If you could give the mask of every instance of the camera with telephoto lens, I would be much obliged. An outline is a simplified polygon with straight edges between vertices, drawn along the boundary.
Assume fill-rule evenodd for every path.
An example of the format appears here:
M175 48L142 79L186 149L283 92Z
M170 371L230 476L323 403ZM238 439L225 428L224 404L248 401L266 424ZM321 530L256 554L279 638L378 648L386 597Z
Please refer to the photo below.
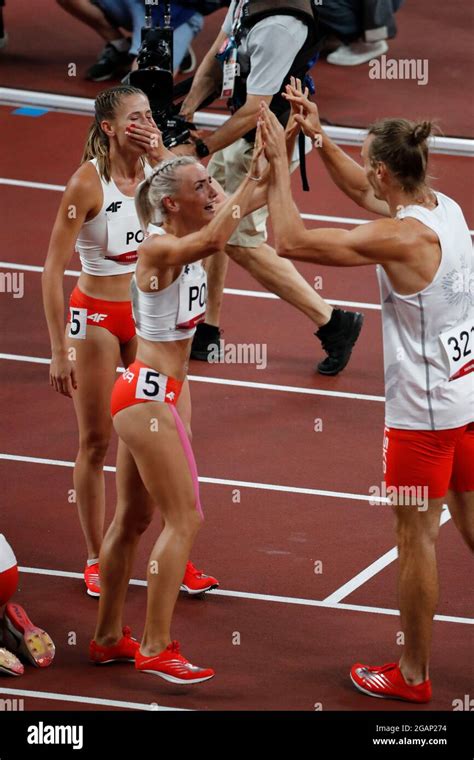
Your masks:
M126 79L128 83L144 91L150 101L150 105L155 123L162 134L163 143L168 148L187 142L190 138L190 129L195 129L194 125L189 123L179 115L181 103L174 101L187 93L181 88L175 92L173 84L173 30L171 26L171 14L170 3L165 3L164 20L164 26L153 26L152 15L152 7L159 7L159 0L145 0L145 25L141 31L141 46L137 56L138 69L131 72Z

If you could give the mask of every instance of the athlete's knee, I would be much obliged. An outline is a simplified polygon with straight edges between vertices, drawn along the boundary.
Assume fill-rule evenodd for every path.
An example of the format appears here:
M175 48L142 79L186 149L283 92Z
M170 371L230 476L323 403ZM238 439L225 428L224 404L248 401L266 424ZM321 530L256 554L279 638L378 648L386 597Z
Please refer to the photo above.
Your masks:
M460 533L464 541L470 550L474 553L474 522L463 521L459 526Z
M226 252L232 260L246 268L249 268L255 260L258 248L254 247L247 247L228 244L226 247Z
M129 510L127 510L126 514L117 515L114 519L113 523L115 530L126 538L132 538L140 536L145 532L151 523L153 518L153 511L151 510L138 514L134 514L133 509L134 504L131 504ZM124 508L123 503L119 507Z
M194 498L189 504L187 509L180 514L179 516L173 517L169 520L170 525L175 533L181 538L187 540L193 540L202 525L202 518L197 508L197 505Z
M396 526L397 544L400 550L406 549L415 551L415 547L432 547L436 542L439 532L439 519L435 519L418 511L416 515L411 510L417 510L417 507L411 506L403 506L396 509Z
M85 458L89 464L101 466L103 464L110 442L110 436L107 434L92 431L80 437L79 450L79 456Z

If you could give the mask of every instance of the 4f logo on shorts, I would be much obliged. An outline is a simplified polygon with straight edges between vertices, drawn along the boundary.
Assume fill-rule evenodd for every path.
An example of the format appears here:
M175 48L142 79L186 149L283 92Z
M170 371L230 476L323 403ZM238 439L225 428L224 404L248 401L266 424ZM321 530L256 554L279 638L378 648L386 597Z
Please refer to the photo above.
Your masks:
M95 313L93 314L89 314L87 318L89 320L91 320L97 323L99 323L103 321L107 318L107 314Z

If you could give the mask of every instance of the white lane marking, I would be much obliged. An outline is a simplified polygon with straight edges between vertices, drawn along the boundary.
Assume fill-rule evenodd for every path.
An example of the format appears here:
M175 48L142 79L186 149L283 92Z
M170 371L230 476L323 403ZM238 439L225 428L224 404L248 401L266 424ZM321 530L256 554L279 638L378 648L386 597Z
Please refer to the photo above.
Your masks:
M286 493L293 493L305 495L324 496L335 498L375 502L383 504L388 502L388 499L381 497L375 497L370 495L315 489L303 487L280 485L247 481L206 477L199 476L199 482L208 484L233 486ZM0 460L73 468L75 463L70 461L3 453L0 453ZM116 472L115 466L105 465L103 469L107 472Z
M398 558L398 552L396 547L394 547L347 582L323 600L328 603L339 603L342 599L346 597L369 580ZM446 505L446 509L442 510L440 521L440 526L444 525L451 517Z
M337 391L271 384L211 377L188 375L188 379L193 382L197 382L248 388L260 390L269 390L282 392L297 393L305 395L334 397L335 398L343 398L366 401L371 401L384 402L385 398L383 396ZM39 357L32 357L25 355L18 355L14 354L0 353L0 360L5 360L47 365L50 364L50 359ZM121 367L117 367L117 372L122 372L125 370Z
M352 225L366 224L375 220L339 216L314 214L308 213L300 213L302 219L310 221L318 221L327 222L335 224ZM15 186L33 189L45 190L63 192L66 186L32 181L19 180L11 178L0 178L0 185ZM474 230L470 230L470 236L474 235Z
M209 594L213 595L268 602L314 607L389 615L397 616L401 613L396 609L376 607L365 605L338 603L329 602L325 600L316 600L304 598L246 592L231 590L215 589ZM32 574L71 578L83 580L83 574L79 573L39 568L19 567L20 572ZM474 619L469 618L441 615L435 615L434 619L443 622L450 622L464 624L474 624ZM130 579L130 585L146 587L148 583L144 580Z
M56 693L10 688L5 688L0 684L0 694L57 701L86 704L110 707L124 708L137 710L156 711L191 711L185 708L178 708L161 706L156 703L143 703L123 701L76 695Z
M281 300L276 294L264 291L259 291L231 288L224 288L224 294L236 296L250 297L274 300ZM351 307L377 311L381 311L381 304L372 303L340 300L329 298L324 298L327 302L337 306ZM26 271L40 273L44 271L42 266L22 264L15 262L0 262L0 269L9 269L17 271ZM66 269L64 273L67 276L79 277L81 273L79 270L72 270Z

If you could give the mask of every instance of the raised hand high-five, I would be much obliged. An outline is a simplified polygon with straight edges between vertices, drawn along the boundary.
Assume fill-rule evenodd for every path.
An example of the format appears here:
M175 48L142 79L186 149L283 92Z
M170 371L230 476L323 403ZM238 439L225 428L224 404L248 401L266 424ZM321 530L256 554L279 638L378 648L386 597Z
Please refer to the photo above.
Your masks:
M285 132L282 126L274 114L270 110L266 104L262 102L259 116L263 141L263 147L267 160L272 163L282 158L287 159L287 152Z
M295 80L295 84L286 85L286 91L282 93L283 97L291 103L292 111L292 117L307 136L311 138L313 142L322 135L322 128L320 122L318 109L316 104L309 99L309 93L306 87L303 93L300 80Z

